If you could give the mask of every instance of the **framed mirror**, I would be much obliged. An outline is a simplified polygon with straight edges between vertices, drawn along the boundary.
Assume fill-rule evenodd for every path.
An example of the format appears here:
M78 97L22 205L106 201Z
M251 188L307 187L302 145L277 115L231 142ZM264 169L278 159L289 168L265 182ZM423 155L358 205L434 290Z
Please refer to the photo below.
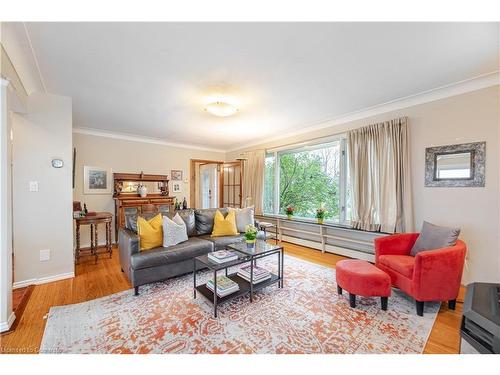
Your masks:
M425 186L434 187L482 187L485 183L485 178L484 174L485 168L485 142L477 142L473 143L461 144L426 148L426 165Z

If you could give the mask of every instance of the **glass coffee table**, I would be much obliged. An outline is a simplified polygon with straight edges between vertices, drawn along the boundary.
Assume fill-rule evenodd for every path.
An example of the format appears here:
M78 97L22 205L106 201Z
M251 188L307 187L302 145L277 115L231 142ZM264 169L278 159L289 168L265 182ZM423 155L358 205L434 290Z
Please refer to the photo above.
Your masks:
M209 300L213 304L214 312L214 317L217 317L217 308L219 304L231 299L244 295L249 294L250 302L253 302L253 296L254 292L261 289L276 283L279 288L283 288L284 251L282 246L270 244L262 240L257 240L253 247L249 247L244 241L228 245L226 249L234 251L238 256L238 259L222 263L218 263L211 260L208 255L204 255L193 258L193 294L195 299L199 293ZM208 288L206 284L197 285L197 272L207 267L213 274L214 285L213 290L217 291L217 273L222 270L227 277L238 284L239 290L228 295L221 297ZM270 278L254 284L254 268L257 264L257 260L277 254L277 274L271 273ZM231 267L246 264L247 262L250 266L250 282L240 276L236 272L229 274L227 270Z

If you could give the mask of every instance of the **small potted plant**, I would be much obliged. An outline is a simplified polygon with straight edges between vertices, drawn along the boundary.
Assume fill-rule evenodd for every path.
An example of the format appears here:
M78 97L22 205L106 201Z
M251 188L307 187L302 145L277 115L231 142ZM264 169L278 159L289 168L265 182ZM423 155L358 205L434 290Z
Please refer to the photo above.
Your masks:
M245 232L244 234L245 240L247 244L249 247L253 247L256 241L257 234L258 230L257 229L254 225L248 224L245 228Z
M286 212L287 217L289 220L293 218L292 217L294 213L295 208L292 206L287 206L285 210Z
M324 219L326 212L327 211L323 208L321 207L316 210L316 216L318 224L323 224Z

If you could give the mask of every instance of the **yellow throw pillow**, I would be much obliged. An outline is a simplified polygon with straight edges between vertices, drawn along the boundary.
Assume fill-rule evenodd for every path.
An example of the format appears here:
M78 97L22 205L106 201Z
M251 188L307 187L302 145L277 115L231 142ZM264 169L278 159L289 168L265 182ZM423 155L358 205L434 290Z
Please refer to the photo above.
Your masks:
M163 245L163 239L162 216L163 215L159 214L149 220L147 220L142 217L137 217L137 232L139 236L140 240L140 250L146 250L161 246Z
M214 222L213 231L210 237L231 236L237 235L239 234L237 230L235 212L233 211L229 212L225 219L223 215L218 209L214 217Z

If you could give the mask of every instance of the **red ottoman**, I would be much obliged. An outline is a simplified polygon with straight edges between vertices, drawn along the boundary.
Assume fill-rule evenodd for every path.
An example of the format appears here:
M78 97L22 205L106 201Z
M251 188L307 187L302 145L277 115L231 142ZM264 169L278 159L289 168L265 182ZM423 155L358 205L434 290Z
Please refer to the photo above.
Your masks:
M389 275L375 266L368 262L363 260L341 260L336 265L336 278L338 293L341 294L343 289L349 292L350 302L350 307L355 308L356 302L356 295L367 297L377 296L381 298L381 304L382 310L387 310L387 306L388 298L391 294L391 280Z

